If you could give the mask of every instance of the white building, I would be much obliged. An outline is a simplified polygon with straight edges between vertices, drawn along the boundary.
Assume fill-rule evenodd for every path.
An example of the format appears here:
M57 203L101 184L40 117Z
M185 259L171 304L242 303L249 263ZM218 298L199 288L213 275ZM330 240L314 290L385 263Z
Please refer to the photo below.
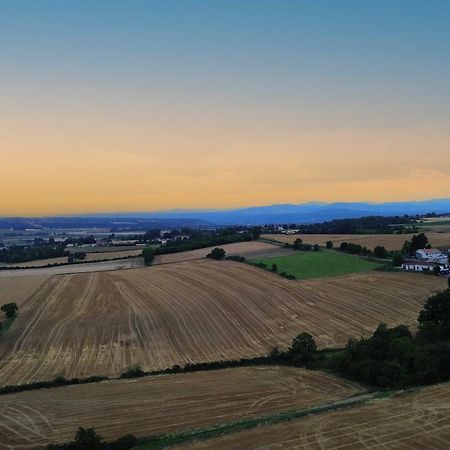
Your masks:
M438 249L421 249L416 251L416 258L420 260L435 263L442 265L448 265L448 256L442 253L442 251Z
M405 260L402 264L402 269L410 271L427 272L433 271L434 267L438 266L438 264L422 260L415 259L413 260ZM440 266L442 271L445 267Z

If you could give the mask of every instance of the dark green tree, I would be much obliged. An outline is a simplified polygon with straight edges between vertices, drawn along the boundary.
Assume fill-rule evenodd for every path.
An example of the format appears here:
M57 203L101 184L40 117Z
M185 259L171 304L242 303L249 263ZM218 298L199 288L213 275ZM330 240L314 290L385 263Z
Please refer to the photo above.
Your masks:
M18 311L18 307L17 307L16 303L8 303L1 306L0 310L4 312L7 318L12 318L16 316L16 312Z
M326 242L326 248L328 249L332 249L334 245L332 241L331 242L330 240Z
M424 338L433 338L443 340L450 340L450 290L447 290L431 297L426 303L419 315L418 321L419 323L419 335ZM431 331L433 328L433 334Z
M261 228L259 227L253 227L251 231L252 237L255 240L259 238L261 234Z
M278 267L277 264L273 263L275 264L272 264L271 269L272 272L276 272L278 271Z
M400 253L396 253L393 258L393 260L394 266L398 267L402 265L404 261L404 258L402 254Z
M385 258L387 257L388 253L384 246L376 246L373 251L375 257L384 259Z
M223 259L225 256L225 250L222 248L215 248L206 256L209 258L217 260Z
M292 345L289 349L289 353L292 361L295 365L299 366L303 366L307 364L312 361L317 350L317 346L312 335L308 333L304 332L293 339Z
M80 427L76 433L74 442L75 444L75 448L81 450L96 450L101 449L102 445L102 438L96 432L94 428L86 428Z
M427 236L423 233L421 233L417 235L413 235L412 240L411 238L410 252L414 252L418 250L426 248L428 244L428 240Z
M303 240L301 238L297 238L294 242L293 245L294 248L298 250L299 249L300 249L303 243Z
M155 249L151 247L147 247L143 250L142 255L144 258L144 263L146 266L150 266L153 262L155 254Z

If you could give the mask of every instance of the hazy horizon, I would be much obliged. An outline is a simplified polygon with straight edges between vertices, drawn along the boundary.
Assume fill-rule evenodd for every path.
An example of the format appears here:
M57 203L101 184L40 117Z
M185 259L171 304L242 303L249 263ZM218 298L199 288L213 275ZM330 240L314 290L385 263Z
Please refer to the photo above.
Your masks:
M378 202L419 200L450 197L450 1L293 1L255 0L243 1L130 1L64 2L0 1L1 30L0 123L2 173L0 179L0 216L35 216L185 209L222 209L286 203L358 201Z

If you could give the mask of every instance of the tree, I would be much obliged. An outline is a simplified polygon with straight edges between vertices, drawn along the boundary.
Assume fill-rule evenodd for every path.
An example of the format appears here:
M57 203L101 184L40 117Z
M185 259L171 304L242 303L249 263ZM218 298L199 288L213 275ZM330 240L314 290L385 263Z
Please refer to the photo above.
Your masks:
M300 249L302 244L303 244L303 240L301 238L297 238L294 242L293 245L294 249Z
M76 433L74 442L76 449L89 450L96 450L102 448L102 438L96 432L94 428L89 428L85 429L81 426Z
M435 338L442 340L450 340L450 290L446 290L431 297L426 303L419 315L418 321L419 323L419 333L421 337L425 338L425 331L427 331L427 335L430 336L430 329L434 327L435 333Z
M272 272L276 272L278 271L278 267L277 264L273 263L275 264L272 264L271 269Z
M373 251L375 256L382 259L386 258L388 253L384 246L376 246Z
M406 239L402 247L401 252L404 254L409 254L411 251L411 242L407 240Z
M225 250L222 248L215 248L206 256L209 258L217 260L223 259L225 256Z
M334 245L332 241L331 242L330 240L326 242L326 248L328 249L332 249Z
M1 306L0 310L4 312L5 313L7 318L12 318L16 316L16 312L18 311L18 307L17 307L16 303L8 303Z
M289 351L293 363L298 366L303 366L312 360L317 350L316 344L311 334L304 332L293 339L293 341Z
M151 247L147 247L143 250L142 255L144 258L144 263L146 266L150 266L152 264L155 254L155 249Z
M259 238L261 234L261 228L259 227L253 227L251 231L252 237L255 240Z
M75 252L75 254L74 255L76 260L84 260L86 256L86 253L84 252Z
M427 236L423 233L421 233L417 235L413 235L412 240L411 238L410 252L414 252L418 250L426 248L428 244L428 240Z
M314 243L313 250L315 251L319 251L320 249L319 245L316 243L315 245Z
M393 260L394 266L398 267L402 265L404 261L404 258L402 254L400 253L396 253L393 258Z

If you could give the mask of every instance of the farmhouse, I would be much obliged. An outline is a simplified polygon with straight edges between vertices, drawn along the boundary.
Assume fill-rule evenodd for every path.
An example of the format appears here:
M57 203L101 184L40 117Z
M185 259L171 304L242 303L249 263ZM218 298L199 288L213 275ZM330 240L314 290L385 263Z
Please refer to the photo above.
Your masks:
M445 267L439 265L433 262L431 262L423 260L416 259L412 259L410 260L405 260L402 264L402 269L410 271L417 271L426 272L433 271L435 267L440 267L442 271Z
M443 254L441 250L437 249L421 249L416 251L416 258L420 260L425 261L441 264L447 265L448 263L448 259L447 255Z

